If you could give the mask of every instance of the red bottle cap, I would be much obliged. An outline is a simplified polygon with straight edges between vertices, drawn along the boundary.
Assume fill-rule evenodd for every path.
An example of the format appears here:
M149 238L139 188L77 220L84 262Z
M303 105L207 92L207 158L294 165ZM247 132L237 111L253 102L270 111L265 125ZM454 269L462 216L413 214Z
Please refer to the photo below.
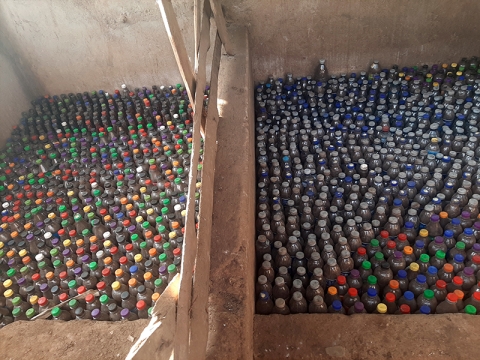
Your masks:
M181 253L181 249L179 248L175 248L173 251L173 255L175 256L179 256ZM342 278L345 279L341 281L346 281L344 276L340 275L340 276L338 276L337 280L338 282L341 276ZM341 285L345 284L345 282L341 284Z
M102 276L105 276L103 277L109 276L111 272L109 268L104 268L102 271Z
M157 243L162 241L162 239L161 235L155 235L153 240L155 241L153 242L157 242Z
M48 301L46 297L41 297L38 301L38 305L40 306L44 306L46 305Z
M118 248L115 246L110 249L110 254L113 255L114 255L118 253Z
M396 243L394 241L390 240L387 243L387 248L391 249L395 249L396 247Z
M349 296L354 297L358 295L358 292L356 288L349 288L348 291Z
M345 276L341 275L340 274L337 278L337 281L339 285L344 285L346 283L346 279Z
M144 300L141 300L137 302L136 306L138 310L144 310L146 308L146 304Z
M472 258L472 262L476 264L480 264L480 255L474 255Z
M383 231L380 232L380 236L384 239L389 238L389 234L388 231L383 230Z
M92 303L93 302L95 298L93 294L89 294L85 297L85 301L88 303Z
M90 246L90 251L92 254L97 252L99 249L99 247L95 244L94 244Z
M128 259L124 256L122 256L119 260L120 264L124 265L125 264L127 263Z
M436 283L436 287L439 289L445 289L447 285L445 281L443 280L437 280Z
M96 286L98 290L104 290L106 287L106 283L102 281L98 283L97 284Z
M402 233L401 232L398 236L398 239L403 242L404 241L408 240L407 239L407 238L406 234Z
M66 271L62 271L59 275L60 279L64 279L67 278L67 273Z
M458 301L458 297L457 295L453 293L449 293L447 296L447 299L452 302L456 303Z
M67 300L68 298L68 294L64 293L63 293L59 295L59 298L60 302L63 302Z
M392 293L387 293L385 296L386 301L389 302L395 302L395 295Z
M357 249L357 253L360 255L365 255L366 253L366 249L362 247L360 247Z
M40 279L40 274L38 273L36 273L32 275L32 280L35 281L39 281Z
M460 276L456 276L453 278L453 282L455 285L459 285L459 286L463 285L463 280Z
M401 304L403 305L400 305L400 312L403 314L410 314L410 309L409 305L405 304Z
M74 230L70 230L69 233L70 238L71 237L75 237L76 235L76 231Z
M77 256L83 256L84 254L84 249L82 248L78 248L76 251Z
M81 285L83 286L78 287L77 292L78 294L82 294L82 293L86 292L87 288L86 290L85 286Z

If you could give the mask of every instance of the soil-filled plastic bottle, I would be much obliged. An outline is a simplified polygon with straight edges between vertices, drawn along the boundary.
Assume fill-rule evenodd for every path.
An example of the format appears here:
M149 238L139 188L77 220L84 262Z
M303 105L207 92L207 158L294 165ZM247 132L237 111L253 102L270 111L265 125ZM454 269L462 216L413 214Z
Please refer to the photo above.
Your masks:
M458 297L453 293L449 293L444 301L438 304L436 309L436 313L438 314L451 313L457 313L458 311L457 305Z

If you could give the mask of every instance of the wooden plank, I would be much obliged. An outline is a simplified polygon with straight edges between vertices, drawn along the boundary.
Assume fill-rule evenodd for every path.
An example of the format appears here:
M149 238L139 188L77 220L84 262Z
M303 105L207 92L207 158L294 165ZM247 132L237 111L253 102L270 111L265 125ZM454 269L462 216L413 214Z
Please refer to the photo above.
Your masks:
M189 59L179 25L172 5L171 0L157 0L162 16L163 20L174 54L181 75L191 103L194 104L195 86L195 77L192 66Z
M178 295L180 282L180 276L178 273L169 284L156 303L152 312L152 317L148 325L142 332L139 338L130 350L126 358L128 360L142 360L146 359L153 360L157 360L170 359L173 351L173 347L176 323L176 304L178 299Z
M200 39L201 21L203 5L203 0L194 0L194 33L195 55L194 53L195 59L194 72L197 73L198 71L198 55Z
M189 351L190 329L190 308L191 302L193 274L197 249L197 238L195 226L195 199L194 195L196 187L197 169L201 139L200 128L203 109L203 96L206 83L206 58L207 52L210 46L210 7L208 1L204 1L204 6L202 18L202 26L200 38L199 55L199 62L196 85L196 92L195 97L198 101L194 103L193 139L190 172L189 175L189 189L187 203L187 209L186 222L183 247L183 251L179 297L177 311L177 324L175 336L175 342L174 359L187 359Z
M210 0L210 3L217 27L217 30L223 43L225 50L228 55L234 55L231 44L228 38L228 34L227 30L226 23L221 5L218 0Z
M218 111L217 106L218 82L218 76L220 64L222 42L217 32L214 49L211 73L210 90L210 94L206 126L206 132L204 144L204 155L202 179L202 195L200 201L200 226L198 232L198 247L194 278L191 323L191 338L189 359L195 358L202 359L206 358L206 350L209 326L208 311L210 265L213 202L215 167L217 144Z

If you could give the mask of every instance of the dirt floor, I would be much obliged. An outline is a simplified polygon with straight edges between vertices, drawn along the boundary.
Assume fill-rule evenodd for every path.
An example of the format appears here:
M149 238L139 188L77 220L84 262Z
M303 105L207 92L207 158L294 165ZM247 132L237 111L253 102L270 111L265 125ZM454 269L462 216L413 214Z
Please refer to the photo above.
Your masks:
M83 321L67 321L37 320L32 322L22 321L8 325L0 330L0 360L22 360L26 359L45 360L55 359L84 360L100 359L104 360L115 359L124 359L128 352L150 320L142 320L119 322Z
M333 360L388 359L398 360L445 359L465 360L470 359L479 359L480 345L476 337L480 330L480 322L478 317L464 314L425 315L359 315L347 316L328 314L304 314L290 316L274 315L264 316L256 315L254 322L254 358L259 359L329 359Z

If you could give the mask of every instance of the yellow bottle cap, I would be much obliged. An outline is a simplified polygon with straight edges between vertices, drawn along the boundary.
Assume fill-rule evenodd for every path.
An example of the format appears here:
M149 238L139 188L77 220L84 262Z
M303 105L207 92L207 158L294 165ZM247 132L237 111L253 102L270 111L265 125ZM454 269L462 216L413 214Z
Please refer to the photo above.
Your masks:
M9 289L5 291L4 294L5 297L8 298L12 297L14 294L13 290L11 289Z
M0 248L1 250L4 246L4 243L0 241Z
M416 263L414 262L410 264L410 267L409 265L410 270L414 271L418 271L419 269L419 265Z
M154 212L154 210L150 208L150 209L147 210L147 214L150 215L152 215Z
M457 63L453 63L451 64L452 68L453 68L457 67Z
M38 296L36 295L32 295L29 300L30 304L33 305L37 304L38 300Z
M182 210L181 214L183 218L184 216L185 218L187 211L186 210Z
M139 189L142 194L146 192L147 191L146 187L142 187Z
M438 139L436 138L432 138L431 141L433 143L438 143Z
M51 145L50 144L46 144L44 148L47 149L47 150L51 148Z
M19 253L20 257L23 257L27 255L28 253L26 249L21 249Z
M52 220L56 218L56 217L55 213L51 212L53 213L48 214L48 218Z
M116 281L112 283L112 289L116 291L120 289L121 287L121 283L118 281Z
M87 213L91 211L91 207L88 205L84 207L83 210L86 214Z
M71 240L69 239L67 239L63 241L64 248L65 247L70 247L71 245Z
M73 191L69 191L68 193L67 191L67 196L70 197L74 196L75 195Z
M387 306L385 304L381 303L380 302L377 306L377 312L381 314L385 314L387 311Z
M419 235L422 237L428 237L428 230L424 229L422 229L421 231L420 229Z
M140 254L136 254L134 257L135 262L141 262L143 260L143 256Z
M1 224L0 227L1 227L5 230L6 229L8 225L5 223Z
M8 279L4 281L3 284L4 287L7 288L11 287L13 283L11 279Z
M144 221L142 216L137 216L135 219L136 222L141 224L141 223L145 222Z
M110 240L106 240L103 245L104 245L105 248L108 248L112 246L112 244Z

